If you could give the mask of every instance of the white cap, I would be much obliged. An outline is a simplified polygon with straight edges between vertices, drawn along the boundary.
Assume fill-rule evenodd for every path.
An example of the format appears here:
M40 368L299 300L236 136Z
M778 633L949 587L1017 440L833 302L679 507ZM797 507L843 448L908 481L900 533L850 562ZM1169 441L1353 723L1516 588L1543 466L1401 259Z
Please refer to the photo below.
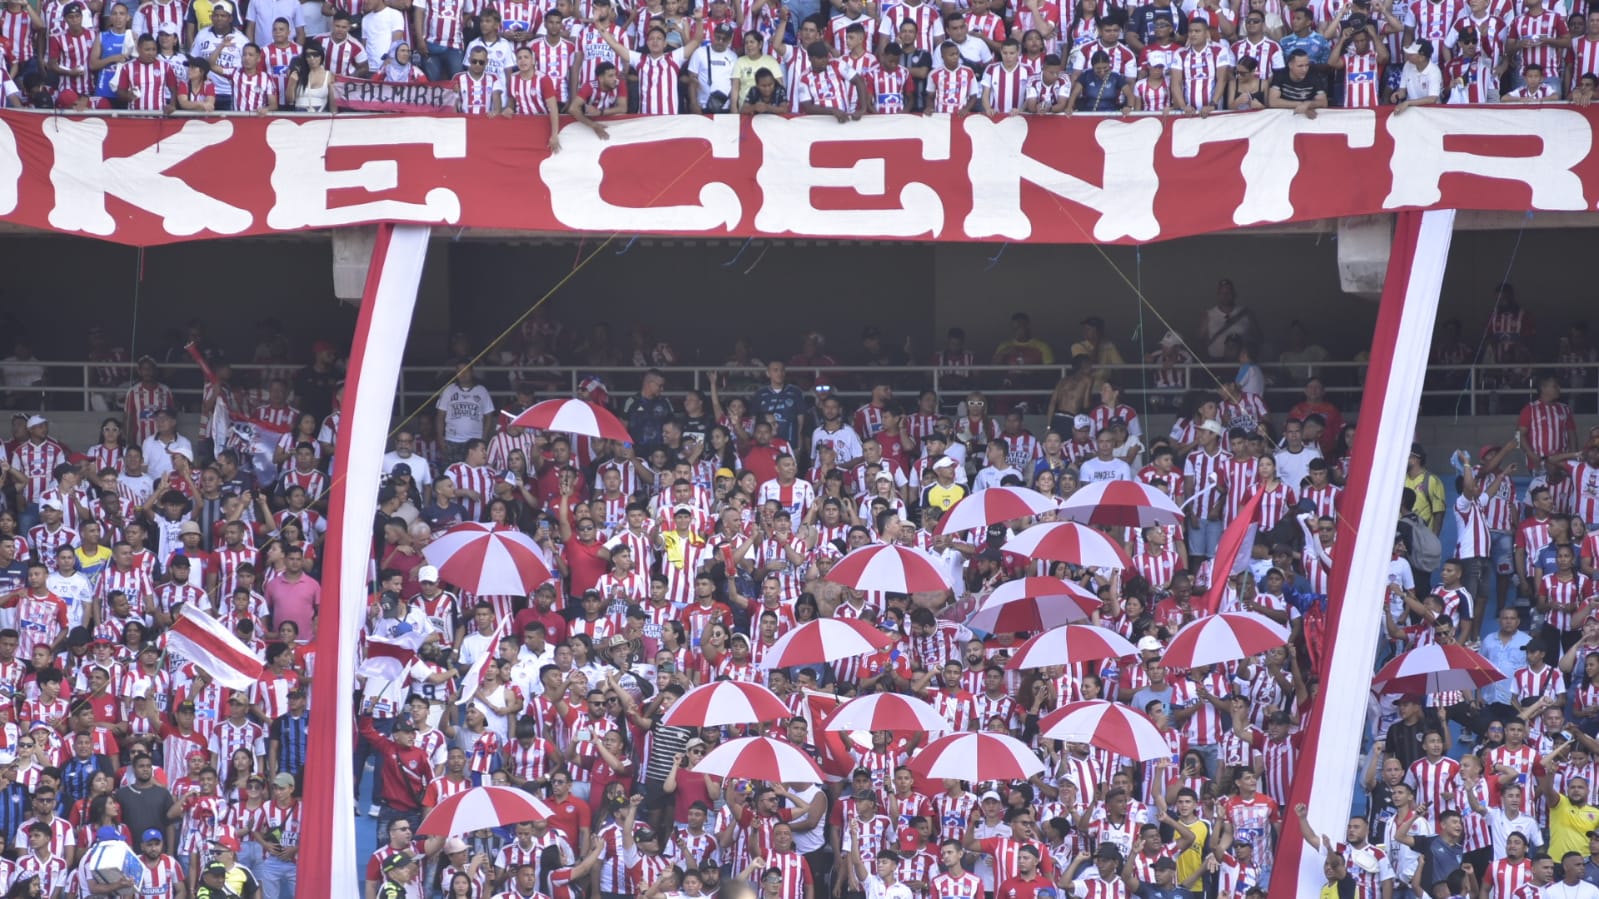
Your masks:
M995 801L1002 801L1000 794L994 790L989 790L981 794L980 801L987 801L991 799Z
M184 445L175 443L169 447L168 452L172 455L178 455L184 457L188 462L194 462L192 450L188 447Z
M428 582L437 583L439 580L439 572L436 567L429 565L425 565L418 568L417 578L419 582Z
M1161 642L1158 638L1151 636L1143 636L1135 646L1141 652L1161 652L1164 648Z
M1077 414L1073 420L1074 429L1091 429L1093 424L1092 418L1085 414Z
M64 511L64 508L60 500L52 498L44 499L39 502L40 509L52 509L58 511Z
M948 456L943 456L932 464L933 469L951 468L955 468L957 463L954 459Z
M443 850L446 855L469 850L469 845L464 841L458 837L451 837L445 841Z
M1220 423L1214 420L1206 420L1199 425L1199 430L1207 431L1218 436L1224 435L1224 430Z
M1403 48L1403 53L1407 55L1413 55L1422 53L1422 48L1420 42L1414 41Z
M44 415L33 415L27 419L27 427L31 428L34 427L48 424L49 420Z

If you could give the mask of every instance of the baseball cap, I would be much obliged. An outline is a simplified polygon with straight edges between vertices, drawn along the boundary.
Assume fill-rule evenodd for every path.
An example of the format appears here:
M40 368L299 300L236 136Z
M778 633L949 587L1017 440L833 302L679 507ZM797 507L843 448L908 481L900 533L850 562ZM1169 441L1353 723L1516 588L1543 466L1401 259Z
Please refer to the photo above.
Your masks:
M295 786L295 776L289 773L285 772L277 774L271 782L274 786L291 788Z
M48 424L50 420L42 415L34 415L27 418L27 427L31 428Z
M1204 430L1217 436L1221 436L1225 433L1220 423L1214 420L1206 420L1198 426L1199 430Z
M641 825L635 829L634 835L636 841L641 842L656 840L658 837L654 830L650 827Z
M226 875L227 871L227 866L219 862L213 862L205 868L204 873L208 875Z
M1093 423L1092 418L1084 414L1077 414L1073 420L1073 425L1074 429L1088 430L1092 428Z
M418 582L428 582L435 583L439 581L440 576L439 571L436 567L429 565L424 565L419 568L417 578Z
M189 534L202 535L202 531L198 522L192 521L184 521L180 527L179 532L180 536Z
M410 854L405 852L397 852L384 861L381 869L385 872L390 872L411 864L415 861Z
M989 790L980 795L980 801L987 801L991 799L995 801L1002 801L999 793L994 790Z
M689 740L684 746L685 751L696 748L703 748L707 746L704 740L696 737Z
M159 842L164 840L164 836L161 830L154 828L149 828L142 833L140 843L155 841Z
M951 469L955 468L957 464L953 458L948 456L943 456L932 464L933 469Z
M443 850L446 855L451 855L459 852L468 851L470 847L466 842L458 837L451 837L445 841Z
M64 511L63 506L60 500L52 498L39 500L38 506L42 509L52 509L56 511Z
M1423 53L1421 44L1417 41L1414 41L1403 48L1403 53L1407 55L1418 54Z
M117 827L109 825L104 825L97 829L95 836L95 842L101 842L121 839L121 833Z
M724 467L716 470L714 477L717 478L734 478L736 475L732 469Z
M1143 636L1135 646L1141 652L1160 652L1164 649L1163 645L1159 639L1153 636Z
M714 32L717 35L731 35L733 31L732 26L729 24L724 22L719 24L715 27Z
M211 843L219 848L228 850L237 853L240 849L240 844L238 839L231 835L222 835L214 838Z

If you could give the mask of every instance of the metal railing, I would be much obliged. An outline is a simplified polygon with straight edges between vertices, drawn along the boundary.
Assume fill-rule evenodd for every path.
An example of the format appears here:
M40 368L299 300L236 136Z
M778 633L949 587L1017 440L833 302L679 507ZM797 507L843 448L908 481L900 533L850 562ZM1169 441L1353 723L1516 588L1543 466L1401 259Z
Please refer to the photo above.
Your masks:
M842 399L864 403L874 378L887 376L903 402L912 402L920 390L935 390L946 409L976 388L1008 408L1024 402L1030 414L1044 413L1057 382L1071 372L1069 364L1032 365L975 365L958 368L931 366L789 366L789 380L806 388L822 377ZM1517 412L1530 396L1534 373L1557 371L1566 383L1565 396L1585 412L1599 407L1599 363L1550 365L1512 366L1493 364L1430 366L1422 398L1424 414L1508 414ZM0 362L0 408L15 411L118 411L132 378L132 366L83 361ZM1231 378L1236 366L1187 363L1167 370L1155 365L1131 364L1101 366L1121 388L1124 402L1146 411L1177 411L1188 389L1214 392L1217 378ZM519 381L534 384L539 396L575 395L582 379L597 375L617 400L637 390L645 368L633 366L565 366L549 367L478 365L476 378L498 397L508 398ZM1303 374L1310 371L1322 379L1330 400L1347 411L1358 407L1366 364L1355 361L1261 366L1269 378L1264 397L1270 410L1281 413L1302 399ZM721 397L744 396L765 382L764 368L727 365L681 365L656 368L667 378L667 395L679 398L691 389L709 395L714 377ZM407 412L429 399L454 373L452 366L414 365L402 368L397 400ZM202 375L196 364L175 362L161 365L161 377L184 408L198 409L203 386ZM272 377L291 381L299 365L233 364L235 389L262 391ZM20 365L43 370L43 384L19 386Z

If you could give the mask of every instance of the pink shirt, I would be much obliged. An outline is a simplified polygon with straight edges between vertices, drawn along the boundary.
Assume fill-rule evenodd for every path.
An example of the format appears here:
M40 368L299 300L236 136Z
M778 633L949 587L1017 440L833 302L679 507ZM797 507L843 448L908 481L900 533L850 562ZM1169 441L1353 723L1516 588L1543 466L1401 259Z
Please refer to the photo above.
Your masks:
M301 636L308 639L313 633L313 620L320 601L320 586L314 578L302 573L297 579L291 580L286 576L275 578L266 585L264 594L269 603L275 626L286 620L295 621Z

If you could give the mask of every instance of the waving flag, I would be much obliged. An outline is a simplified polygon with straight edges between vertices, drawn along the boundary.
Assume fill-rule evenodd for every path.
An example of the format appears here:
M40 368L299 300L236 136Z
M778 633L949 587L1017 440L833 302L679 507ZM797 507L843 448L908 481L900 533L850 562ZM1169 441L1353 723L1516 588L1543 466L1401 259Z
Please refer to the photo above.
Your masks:
M1257 490L1240 507L1236 516L1220 537L1216 554L1211 561L1211 583L1201 605L1209 615L1218 612L1230 578L1247 568L1258 527L1257 515L1264 493Z
M462 680L458 705L464 705L472 700L480 684L483 670L488 661L498 658L501 640L508 632L509 618L501 621L484 652L473 664Z
M263 664L251 650L210 615L186 603L181 606L168 633L169 644L181 655L212 676L216 682L229 689L248 690L254 686L262 674Z
M817 748L817 763L830 783L847 780L856 764L848 749L842 732L826 730L827 723L840 704L838 697L832 694L816 692L806 690L805 695L805 712L810 721L810 734Z
M378 678L388 681L398 680L418 659L418 650L424 638L423 632L413 629L391 637L368 635L364 641L365 659L357 671L357 675L368 678Z

